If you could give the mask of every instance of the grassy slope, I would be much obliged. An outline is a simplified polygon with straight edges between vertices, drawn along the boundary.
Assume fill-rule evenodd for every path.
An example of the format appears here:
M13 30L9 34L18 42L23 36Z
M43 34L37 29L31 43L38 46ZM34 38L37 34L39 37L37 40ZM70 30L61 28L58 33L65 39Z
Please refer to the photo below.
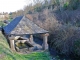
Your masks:
M50 60L50 58L49 54L48 54L44 52L36 52L29 54L24 55L22 54L17 54L16 52L12 52L9 47L7 42L3 35L2 35L0 31L0 60Z

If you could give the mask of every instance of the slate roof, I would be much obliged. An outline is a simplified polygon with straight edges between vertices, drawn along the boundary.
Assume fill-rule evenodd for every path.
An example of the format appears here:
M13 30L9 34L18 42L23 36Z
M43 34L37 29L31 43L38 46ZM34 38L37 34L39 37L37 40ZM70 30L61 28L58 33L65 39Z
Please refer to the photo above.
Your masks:
M10 22L7 26L3 27L4 33L9 34L21 35L24 34L35 34L41 33L45 33L49 32L41 28L35 24L30 20L26 17L24 16L20 16L18 17L17 17Z

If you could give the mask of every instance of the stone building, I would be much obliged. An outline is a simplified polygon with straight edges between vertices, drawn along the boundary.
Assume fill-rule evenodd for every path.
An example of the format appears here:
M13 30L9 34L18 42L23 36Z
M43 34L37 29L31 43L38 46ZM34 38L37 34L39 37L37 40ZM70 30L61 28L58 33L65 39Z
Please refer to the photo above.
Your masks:
M42 49L44 50L48 49L47 38L49 34L49 32L41 28L35 24L25 16L21 16L17 17L10 22L7 26L3 27L2 31L4 35L8 40L8 41L10 44L10 48L13 50L15 50L15 41L18 41L24 43L27 41L27 42L29 45L33 45L33 38L35 37L32 37L36 34L39 34L43 36L43 40ZM25 36L26 36L26 37L25 38ZM30 37L27 37L28 36Z

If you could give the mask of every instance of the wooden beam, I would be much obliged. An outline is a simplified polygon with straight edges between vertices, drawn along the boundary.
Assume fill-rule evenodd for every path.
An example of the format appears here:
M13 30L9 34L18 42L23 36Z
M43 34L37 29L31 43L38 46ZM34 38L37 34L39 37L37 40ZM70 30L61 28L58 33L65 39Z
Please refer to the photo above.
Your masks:
M14 36L14 40L16 40L21 36L16 36L15 38Z
M8 36L9 40L16 40L21 36Z

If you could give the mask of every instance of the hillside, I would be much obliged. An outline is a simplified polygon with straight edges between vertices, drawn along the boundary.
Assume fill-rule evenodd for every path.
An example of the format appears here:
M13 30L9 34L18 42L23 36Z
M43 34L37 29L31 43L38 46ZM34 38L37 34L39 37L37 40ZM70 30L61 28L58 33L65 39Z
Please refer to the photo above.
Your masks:
M11 51L8 44L6 40L0 31L0 60L50 60L50 57L48 53L44 52L34 52L30 54L22 54L14 52Z
M39 26L44 29L49 31L50 34L49 37L48 43L51 49L54 51L54 50L58 52L57 53L61 56L71 57L72 59L73 60L80 60L80 0L45 0L42 2L39 0L34 0L35 5L34 3L34 5L31 4L25 7L24 6L24 10L19 10L16 12L12 12L11 17L12 18L16 18L14 17L24 15L26 16L32 21ZM52 57L54 55L53 53Z
M48 30L50 32L49 41L48 42L51 47L52 49L53 47L53 51L55 49L58 53L59 54L64 55L70 57L68 56L72 56L73 60L74 59L77 59L78 58L79 60L80 58L79 59L80 53L80 49L79 51L80 47L80 16L79 18L80 14L79 10L80 10L79 8L75 10L66 10L62 12L58 11L54 11L56 10L54 8L51 12L51 10L46 8L47 9L43 9L43 11L37 13L37 12L30 14L26 14L27 17L39 26L44 29ZM76 58L73 58L75 55Z

